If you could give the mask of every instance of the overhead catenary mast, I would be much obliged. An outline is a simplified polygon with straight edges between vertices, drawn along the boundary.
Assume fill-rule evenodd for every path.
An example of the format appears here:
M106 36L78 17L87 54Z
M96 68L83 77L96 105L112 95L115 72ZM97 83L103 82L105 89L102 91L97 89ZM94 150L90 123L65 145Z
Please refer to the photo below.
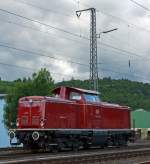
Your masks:
M96 9L94 8L87 8L89 9L80 10L76 11L76 14L79 18L81 14L81 12L88 11L92 12L91 13L90 20L90 77L91 89L96 90L94 91L98 91L98 70L97 53L97 41L96 24Z

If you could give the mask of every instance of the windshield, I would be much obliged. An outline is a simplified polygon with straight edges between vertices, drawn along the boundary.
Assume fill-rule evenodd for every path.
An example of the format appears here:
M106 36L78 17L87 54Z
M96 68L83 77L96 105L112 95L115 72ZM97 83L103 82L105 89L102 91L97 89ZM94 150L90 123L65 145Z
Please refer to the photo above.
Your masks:
M84 94L84 95L86 102L100 102L100 99L98 95L88 94Z
M76 92L71 92L69 98L69 99L76 100L81 100L81 94Z

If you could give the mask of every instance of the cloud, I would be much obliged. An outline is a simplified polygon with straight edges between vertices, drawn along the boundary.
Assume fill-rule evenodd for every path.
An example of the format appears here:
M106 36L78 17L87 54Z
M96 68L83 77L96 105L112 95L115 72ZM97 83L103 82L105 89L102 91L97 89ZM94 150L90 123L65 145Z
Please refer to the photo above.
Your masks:
M0 46L0 60L1 62L19 66L32 68L34 69L24 69L20 67L12 67L0 64L0 78L7 80L14 80L18 78L31 75L34 71L44 67L51 71L55 81L60 81L63 79L69 79L73 77L76 79L87 79L89 76L89 60L90 56L89 53L90 49L89 44L89 40L83 39L82 36L89 37L90 31L90 13L86 12L81 15L80 20L76 17L75 12L76 10L90 7L94 7L98 10L97 15L97 33L117 27L119 30L106 34L102 34L100 40L98 40L98 63L104 63L99 65L99 73L100 77L110 76L113 78L127 78L131 80L137 80L145 82L148 78L150 73L149 56L150 49L149 45L150 37L148 30L149 26L149 13L128 1L112 0L100 0L102 1L95 0L91 1L83 0L78 4L76 0L60 0L59 2L52 0L33 0L29 1L25 0L17 1L19 0L6 0L4 1L0 1L0 8L36 20L40 21L51 26L56 27L56 29L23 19L19 17L0 11L0 20L1 24L0 29L0 44L10 45L19 48L40 53L39 55L15 50ZM45 55L57 58L57 60L43 56ZM131 67L130 69L127 62L131 59ZM103 43L118 48L115 49L105 45ZM132 53L116 50L121 49L132 52ZM82 37L75 37L72 33ZM134 24L141 27L141 28L131 25ZM141 3L146 3L145 1L141 1ZM116 17L120 17L122 19L117 19ZM80 63L82 64L76 64L72 62ZM143 58L139 57L138 55L143 56ZM65 30L57 30L57 28ZM137 73L139 77L135 76Z

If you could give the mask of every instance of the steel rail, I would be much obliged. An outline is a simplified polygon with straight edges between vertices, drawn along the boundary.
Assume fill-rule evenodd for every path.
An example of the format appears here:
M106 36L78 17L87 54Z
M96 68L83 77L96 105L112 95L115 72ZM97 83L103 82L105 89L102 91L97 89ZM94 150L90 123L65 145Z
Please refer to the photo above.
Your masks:
M133 164L150 164L150 161L145 161L143 162L139 162Z
M90 163L103 161L107 161L119 159L136 158L134 157L149 156L150 154L150 147L148 148L137 148L139 149L132 148L124 150L112 150L114 149L104 151L98 150L93 152L91 151L80 151L76 153L72 152L68 153L51 154L47 153L39 154L28 154L14 157L17 158L15 159L11 158L11 159L6 158L5 160L0 160L0 164L4 164L21 163L25 164L26 163L44 163L63 164L65 163L70 164L75 163L73 164L84 163Z
M13 150L11 151L16 150L23 150L23 147L3 147L5 148L0 148L0 152L3 151L10 151Z
M0 164L12 164L16 163L16 164L20 163L24 164L29 163L38 163L43 164L41 163L47 164L45 163L61 164L65 164L63 163L70 164L76 164L83 163L81 164L88 163L92 162L90 163L105 161L110 161L118 159L124 159L136 157L143 156L149 156L150 154L150 148L146 148L148 149L135 150L117 151L112 152L108 152L102 153L104 152L87 153L81 154L83 153L77 153L70 155L71 154L67 155L47 155L39 156L39 155L32 157L34 156L28 157L25 158L25 157L13 160L1 161Z

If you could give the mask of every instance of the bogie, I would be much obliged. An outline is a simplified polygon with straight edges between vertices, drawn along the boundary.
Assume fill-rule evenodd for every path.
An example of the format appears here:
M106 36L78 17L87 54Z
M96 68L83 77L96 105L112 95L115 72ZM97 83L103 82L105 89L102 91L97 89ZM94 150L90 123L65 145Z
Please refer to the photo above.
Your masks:
M38 134L39 132L39 136L37 140L34 140L34 139L33 135L34 131L27 132L21 131L17 131L17 139L23 143L24 147L32 149L41 149L44 151L57 152L65 149L68 148L74 151L78 151L80 148L87 149L91 147L92 146L100 146L101 148L108 147L116 146L118 147L127 145L127 143L130 138L130 131L122 131L121 133L117 131L105 131L107 130L101 131L93 131L89 136L89 131L85 131L82 134L82 130L78 131L78 134L76 134L78 130L70 132L73 134L69 134L67 130L66 132L65 129L62 134L62 132L54 131L37 131Z

